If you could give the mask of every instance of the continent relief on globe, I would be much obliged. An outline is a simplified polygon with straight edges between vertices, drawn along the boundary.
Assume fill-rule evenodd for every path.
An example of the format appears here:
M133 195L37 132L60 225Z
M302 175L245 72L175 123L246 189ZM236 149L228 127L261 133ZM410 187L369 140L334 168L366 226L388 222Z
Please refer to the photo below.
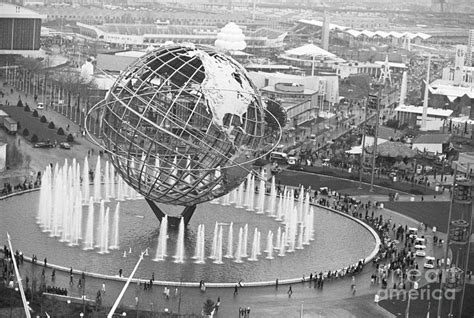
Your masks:
M226 129L223 123L225 115L229 113L238 117L242 124L242 117L247 111L254 98L254 89L246 78L243 78L239 75L242 71L226 61L219 58L219 55L211 56L206 52L201 50L196 50L185 53L190 57L197 57L202 61L206 75L201 87L207 102L208 107L213 116L211 120L219 127L231 138L231 133L234 128L232 125Z

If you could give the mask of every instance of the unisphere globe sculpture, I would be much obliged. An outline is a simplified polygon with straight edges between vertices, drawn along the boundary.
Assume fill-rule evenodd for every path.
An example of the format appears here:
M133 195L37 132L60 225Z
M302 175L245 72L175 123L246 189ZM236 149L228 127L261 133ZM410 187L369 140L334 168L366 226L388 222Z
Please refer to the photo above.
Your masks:
M195 45L175 45L162 47L138 59L123 72L109 91L101 106L101 142L116 169L126 182L146 198L149 203L156 202L190 207L226 194L240 184L249 172L251 163L256 159L255 155L262 145L265 125L264 110L256 88L249 78L246 71L234 60L207 47Z

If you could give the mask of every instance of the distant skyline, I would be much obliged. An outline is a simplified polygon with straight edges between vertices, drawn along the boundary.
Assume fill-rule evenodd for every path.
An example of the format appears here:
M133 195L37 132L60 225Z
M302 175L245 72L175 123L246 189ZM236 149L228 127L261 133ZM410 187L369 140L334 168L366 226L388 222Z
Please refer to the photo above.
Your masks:
M474 12L474 0L420 0L416 1L410 0L400 0L396 1L390 0L255 0L256 4L257 7L271 7L272 4L278 7L296 8L300 6L326 7L333 10L338 8L343 9L347 9L377 11L407 10L419 8L425 8L429 11L442 12L459 12L465 13ZM24 5L43 5L64 3L74 5L103 5L107 4L112 5L132 6L153 5L165 5L176 6L189 5L198 6L202 4L225 7L236 6L251 6L254 0L171 0L167 1L149 0L0 0L2 2Z

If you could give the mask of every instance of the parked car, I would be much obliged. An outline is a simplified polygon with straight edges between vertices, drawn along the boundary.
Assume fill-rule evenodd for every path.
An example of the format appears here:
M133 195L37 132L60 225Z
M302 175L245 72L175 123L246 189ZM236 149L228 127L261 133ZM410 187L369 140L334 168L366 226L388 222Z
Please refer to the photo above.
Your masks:
M297 159L298 158L292 156L288 157L287 163L290 165L296 165L297 161Z
M436 262L435 257L429 256L425 256L425 259L424 268L433 269L435 266Z
M415 250L415 255L421 257L425 257L426 255L426 246L424 245L416 245L414 246Z
M68 143L66 142L62 142L59 144L60 148L69 150L70 148L71 150L71 145Z
M39 142L35 144L34 143L34 148L53 148L54 146L54 144L46 142Z
M44 103L40 102L37 104L37 109L39 110L43 110L44 108Z
M288 156L286 153L282 152L277 152L275 151L270 153L270 161L275 162L277 162L286 163Z

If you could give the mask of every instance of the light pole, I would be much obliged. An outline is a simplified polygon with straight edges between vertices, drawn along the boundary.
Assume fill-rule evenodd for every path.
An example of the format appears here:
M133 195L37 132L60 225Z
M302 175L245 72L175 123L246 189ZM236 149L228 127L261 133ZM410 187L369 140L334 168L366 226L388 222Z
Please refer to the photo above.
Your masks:
M368 107L368 103L365 99L364 103L365 107L364 116L364 120L362 124L362 134L363 132L362 141L362 147L360 159L359 178L359 185L358 189L362 189L362 177L364 170L363 170L365 155L365 148L366 130L366 126Z
M376 113L375 115L376 117L374 133L374 141L372 159L372 163L371 182L369 192L373 192L374 190L373 186L374 184L374 180L376 161L377 152L378 132L379 119L380 115L379 113L380 111L380 104L381 92L383 84L382 83L378 83L374 85L379 88L378 89L376 107Z

